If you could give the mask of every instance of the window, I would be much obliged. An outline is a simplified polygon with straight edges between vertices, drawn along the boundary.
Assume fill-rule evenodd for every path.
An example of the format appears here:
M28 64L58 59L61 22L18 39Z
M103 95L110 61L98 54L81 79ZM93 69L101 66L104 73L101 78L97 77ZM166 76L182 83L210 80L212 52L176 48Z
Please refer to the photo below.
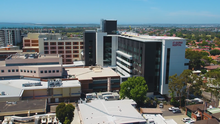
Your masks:
M58 47L58 49L64 49L64 47Z
M56 70L57 73L59 73L59 70Z
M51 51L51 54L56 54L56 51Z
M66 53L71 53L71 51L66 51Z
M33 73L32 69L31 71L30 69L30 73Z
M55 70L53 70L53 73L55 73Z
M78 57L78 55L73 55L74 57Z
M33 72L36 73L36 71Z
M40 71L40 73L43 73L43 71Z
M72 60L70 59L66 59L66 62L72 62Z
M65 45L71 45L71 42L66 42Z
M85 43L81 42L79 43L82 45Z
M26 72L26 70L23 71Z
M73 46L73 49L78 49L78 46Z
M62 42L58 42L58 45L64 45L64 43Z
M72 56L70 55L66 55L66 58L70 58Z
M49 70L48 73L51 73L51 70Z
M44 73L47 73L47 70L45 70Z
M167 55L166 59L167 57L166 64L166 82L164 83L168 84L169 82L169 72L170 58L170 48L167 48Z
M29 70L27 70L27 73L29 73Z
M48 42L44 42L44 45L48 45Z
M12 72L15 72L14 68L13 70L12 68Z
M66 46L66 49L71 49L71 46Z
M16 69L16 73L17 72L20 70Z
M56 45L56 42L50 42L50 45Z
M48 51L44 51L44 54L48 54L49 52Z
M4 73L4 70L1 70L2 73Z
M78 45L78 42L75 42L72 44L77 45Z
M20 71L21 72L23 72L22 68Z
M11 72L10 68L8 71L9 72Z

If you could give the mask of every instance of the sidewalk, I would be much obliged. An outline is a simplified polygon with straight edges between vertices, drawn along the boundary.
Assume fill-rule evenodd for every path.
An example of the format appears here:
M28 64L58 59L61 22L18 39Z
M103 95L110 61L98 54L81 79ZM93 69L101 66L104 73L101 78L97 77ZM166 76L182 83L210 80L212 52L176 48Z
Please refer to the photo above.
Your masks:
M73 124L80 124L80 120L77 108L75 108L74 113L74 118L72 122L70 123Z

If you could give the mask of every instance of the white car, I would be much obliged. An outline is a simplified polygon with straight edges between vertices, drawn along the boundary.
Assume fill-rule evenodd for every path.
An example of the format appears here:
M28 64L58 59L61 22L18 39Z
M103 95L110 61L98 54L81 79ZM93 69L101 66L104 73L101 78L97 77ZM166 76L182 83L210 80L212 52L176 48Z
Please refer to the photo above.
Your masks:
M180 109L177 107L172 107L168 108L169 111L173 111L175 109Z
M184 123L192 120L191 118L183 118L182 120Z
M192 120L185 123L186 124L193 124L197 121L194 120Z

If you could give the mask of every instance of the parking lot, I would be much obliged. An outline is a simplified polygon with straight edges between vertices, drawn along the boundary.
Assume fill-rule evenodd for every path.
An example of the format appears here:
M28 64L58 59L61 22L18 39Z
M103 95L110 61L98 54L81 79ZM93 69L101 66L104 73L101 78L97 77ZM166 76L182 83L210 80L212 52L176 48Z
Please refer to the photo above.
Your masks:
M163 112L162 116L166 119L172 119L178 124L183 124L185 123L181 120L184 118L189 116L186 116L184 112L186 112L181 110L182 113L175 113L175 114L171 111L170 111L167 109L173 106L169 105L164 105L164 108L161 108L162 112ZM158 107L159 109L159 106Z

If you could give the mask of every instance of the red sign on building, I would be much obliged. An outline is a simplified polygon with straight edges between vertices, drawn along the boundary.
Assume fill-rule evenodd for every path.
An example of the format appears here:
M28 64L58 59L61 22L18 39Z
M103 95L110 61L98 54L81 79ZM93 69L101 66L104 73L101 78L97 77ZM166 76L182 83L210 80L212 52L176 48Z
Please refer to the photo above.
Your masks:
M181 46L183 42L173 42L173 44L171 45L176 46Z

